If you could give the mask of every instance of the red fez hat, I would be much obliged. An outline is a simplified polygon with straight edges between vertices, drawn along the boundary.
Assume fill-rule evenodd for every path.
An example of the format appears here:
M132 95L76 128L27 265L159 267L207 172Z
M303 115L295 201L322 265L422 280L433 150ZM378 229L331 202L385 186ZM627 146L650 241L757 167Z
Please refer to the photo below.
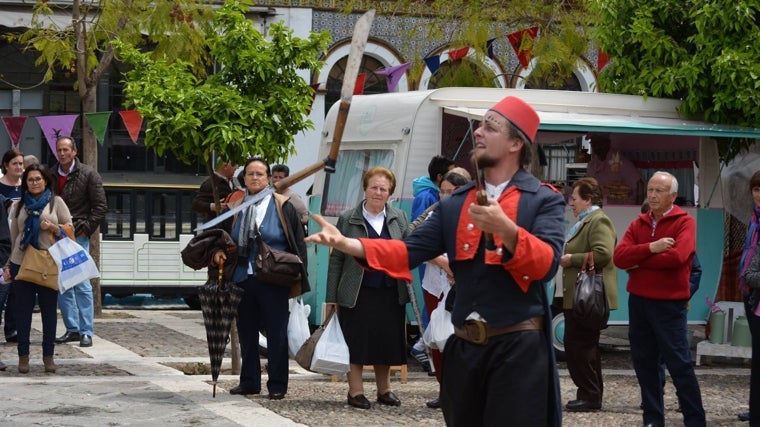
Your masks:
M507 96L494 106L491 109L504 117L528 138L529 142L533 143L537 132L540 121L538 114L531 106L521 99L513 96Z

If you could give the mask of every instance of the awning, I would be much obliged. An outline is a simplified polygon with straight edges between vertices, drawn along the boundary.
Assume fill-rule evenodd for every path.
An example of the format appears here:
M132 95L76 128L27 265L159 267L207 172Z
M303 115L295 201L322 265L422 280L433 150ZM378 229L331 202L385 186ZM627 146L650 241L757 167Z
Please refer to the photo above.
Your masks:
M649 134L716 137L760 139L760 128L748 128L676 119L612 115L567 113L538 111L541 123L538 131L576 132L578 133L597 132ZM483 108L451 107L444 107L445 113L476 120L481 120L487 109Z

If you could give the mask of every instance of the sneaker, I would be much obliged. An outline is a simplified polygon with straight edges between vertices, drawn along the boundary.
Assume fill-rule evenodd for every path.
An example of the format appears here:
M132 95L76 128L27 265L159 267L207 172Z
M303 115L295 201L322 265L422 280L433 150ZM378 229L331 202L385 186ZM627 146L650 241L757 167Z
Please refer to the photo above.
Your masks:
M423 368L424 372L430 372L430 363L427 354L424 350L417 350L416 348L412 348L411 352L410 352L413 357L418 361L419 361Z

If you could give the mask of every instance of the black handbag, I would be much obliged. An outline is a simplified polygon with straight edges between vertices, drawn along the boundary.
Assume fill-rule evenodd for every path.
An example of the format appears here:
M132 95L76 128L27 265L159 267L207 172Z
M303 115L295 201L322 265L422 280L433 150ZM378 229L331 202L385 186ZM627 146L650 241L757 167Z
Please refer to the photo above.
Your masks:
M585 254L583 264L576 281L573 305L573 311L578 322L590 329L602 329L606 328L609 317L609 309L602 272L595 268L592 251Z
M276 249L269 246L263 240L257 226L255 226L255 237L258 247L258 251L255 260L255 266L256 278L262 282L285 287L291 287L300 284L302 279L302 262L298 255L289 252Z

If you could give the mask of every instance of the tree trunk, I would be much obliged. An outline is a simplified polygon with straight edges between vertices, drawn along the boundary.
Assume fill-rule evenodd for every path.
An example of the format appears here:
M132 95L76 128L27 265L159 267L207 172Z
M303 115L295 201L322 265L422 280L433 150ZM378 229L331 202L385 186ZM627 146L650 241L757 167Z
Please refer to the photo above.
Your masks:
M82 158L82 162L90 166L97 172L98 170L98 145L93 131L88 122L82 117ZM91 87L86 88L84 95L81 99L83 113L97 112L96 96L97 92L96 88L97 82L93 82ZM90 237L90 254L100 270L100 231L99 226ZM95 317L100 317L102 314L102 303L99 279L91 279L93 295L94 311Z

